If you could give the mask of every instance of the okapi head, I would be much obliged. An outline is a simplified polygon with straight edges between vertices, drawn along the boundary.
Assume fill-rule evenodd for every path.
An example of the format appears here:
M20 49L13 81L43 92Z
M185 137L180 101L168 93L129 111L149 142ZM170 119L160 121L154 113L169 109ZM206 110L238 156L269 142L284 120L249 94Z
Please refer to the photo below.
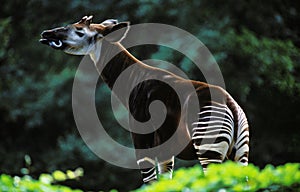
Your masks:
M99 59L100 55L92 51L101 47L101 44L104 39L112 43L120 42L126 35L129 29L129 22L119 22L113 19L109 19L99 24L92 23L93 16L84 16L80 21L73 24L68 25L64 27L60 27L48 30L42 31L40 42L49 46L55 49L61 50L67 53L75 55L86 55L90 54L93 55L94 59ZM115 31L117 33L111 33Z

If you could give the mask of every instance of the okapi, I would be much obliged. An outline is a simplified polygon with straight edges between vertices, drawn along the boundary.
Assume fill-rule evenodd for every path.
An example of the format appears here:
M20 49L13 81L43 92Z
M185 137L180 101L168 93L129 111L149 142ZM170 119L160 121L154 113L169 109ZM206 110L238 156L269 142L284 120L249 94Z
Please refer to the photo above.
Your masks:
M234 99L221 87L212 85L202 82L184 79L168 71L147 65L137 59L124 48L120 42L125 38L129 29L129 22L119 22L113 19L107 20L99 24L91 23L93 16L85 16L78 22L66 26L44 31L42 33L40 42L58 50L61 50L69 54L78 55L89 55L95 64L96 68L103 67L100 74L104 82L112 89L115 82L120 74L132 65L137 65L139 70L134 71L124 84L130 84L143 77L148 76L153 79L138 84L132 91L128 100L121 99L123 103L127 108L135 119L141 122L147 121L150 117L148 109L151 102L158 100L162 101L166 107L166 116L164 121L159 128L150 133L143 134L133 132L131 133L135 149L149 149L160 145L167 141L174 133L178 128L181 138L177 138L179 143L183 140L188 139L188 145L179 153L164 159L160 159L152 154L148 154L136 152L136 158L142 174L143 180L146 183L156 180L158 174L169 173L171 179L174 165L174 156L183 159L198 159L203 167L204 173L209 163L221 163L226 159L231 159L244 165L248 165L249 139L249 126L244 112ZM200 110L194 123L187 125L178 123L181 116L181 109L176 93L168 86L155 79L158 75L162 78L167 78L178 86L184 87L188 84L192 84L197 95ZM111 54L112 50L118 50L120 53L113 57L105 66L101 66L106 58ZM211 139L213 143L205 142L206 139ZM218 96L211 98L211 92ZM187 95L186 100L190 99Z

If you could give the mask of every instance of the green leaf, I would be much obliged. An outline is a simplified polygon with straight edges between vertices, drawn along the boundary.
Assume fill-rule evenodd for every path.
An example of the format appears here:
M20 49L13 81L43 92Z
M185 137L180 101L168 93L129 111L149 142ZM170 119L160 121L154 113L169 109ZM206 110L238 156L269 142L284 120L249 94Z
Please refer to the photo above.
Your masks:
M54 179L54 180L59 181L65 181L67 178L66 174L61 171L57 170L53 172L52 175Z
M39 178L39 182L40 181L43 183L47 184L51 184L53 181L54 180L52 176L48 174L41 174Z

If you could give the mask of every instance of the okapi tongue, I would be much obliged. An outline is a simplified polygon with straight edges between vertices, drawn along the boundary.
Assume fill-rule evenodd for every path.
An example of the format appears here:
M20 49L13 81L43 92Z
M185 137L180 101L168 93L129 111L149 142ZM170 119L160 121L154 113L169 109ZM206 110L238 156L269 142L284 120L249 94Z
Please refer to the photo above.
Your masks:
M61 40L53 40L49 42L49 44L50 46L58 48L62 46L63 44Z

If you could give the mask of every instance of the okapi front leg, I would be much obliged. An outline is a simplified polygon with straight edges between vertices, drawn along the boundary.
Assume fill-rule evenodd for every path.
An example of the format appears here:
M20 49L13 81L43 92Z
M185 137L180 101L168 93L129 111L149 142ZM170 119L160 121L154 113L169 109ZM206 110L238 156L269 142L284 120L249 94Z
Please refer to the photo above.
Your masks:
M206 172L207 166L211 163L222 163L224 160L233 141L234 129L233 115L229 109L226 105L218 104L209 105L202 107L199 116L198 122L193 123L194 127L192 137L194 146L196 150L198 158L203 168L203 171Z
M157 180L156 167L156 162L155 160L148 157L144 157L144 158L137 160L137 164L139 165L143 179L143 182L146 183L148 183Z
M158 161L158 172L161 176L161 174L168 175L168 178L172 179L173 170L174 166L174 155L171 159L163 161L162 162Z

